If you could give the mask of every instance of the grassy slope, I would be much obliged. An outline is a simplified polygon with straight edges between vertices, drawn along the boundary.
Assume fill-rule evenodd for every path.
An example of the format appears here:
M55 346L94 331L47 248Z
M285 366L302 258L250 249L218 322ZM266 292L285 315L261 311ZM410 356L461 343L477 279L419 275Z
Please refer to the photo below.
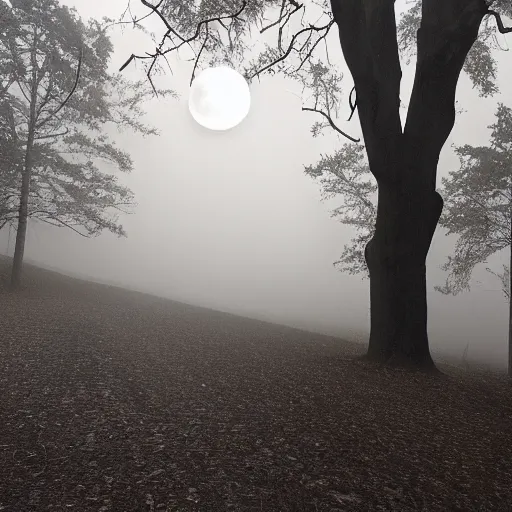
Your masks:
M443 379L374 367L353 360L364 347L329 337L204 309L121 289L77 280L27 265L25 289L13 295L0 289L0 390L0 510L9 512L49 510L111 511L210 510L320 511L417 510L512 510L512 388L504 376L448 370L449 376ZM0 275L8 275L8 260L1 258Z

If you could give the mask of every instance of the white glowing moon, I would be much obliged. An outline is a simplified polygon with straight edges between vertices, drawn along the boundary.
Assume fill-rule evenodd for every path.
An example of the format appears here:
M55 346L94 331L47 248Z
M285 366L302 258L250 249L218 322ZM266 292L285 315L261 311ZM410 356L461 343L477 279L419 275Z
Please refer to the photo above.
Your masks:
M250 93L247 81L236 70L225 66L204 69L194 80L190 89L189 100L189 111L196 122L205 127L212 130L227 130L236 126L246 117L250 109Z

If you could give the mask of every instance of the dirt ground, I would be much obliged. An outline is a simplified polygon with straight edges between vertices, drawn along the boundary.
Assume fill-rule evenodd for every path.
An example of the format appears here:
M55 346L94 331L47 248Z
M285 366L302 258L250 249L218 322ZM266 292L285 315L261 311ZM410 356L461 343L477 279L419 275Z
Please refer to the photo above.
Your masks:
M0 287L0 512L76 511L119 512L196 511L512 511L512 386L505 376L448 371L448 377L440 378L374 366L353 359L365 349L338 339L194 307L133 292L79 281L27 266L25 289L13 295ZM8 275L7 261L0 260L0 275Z

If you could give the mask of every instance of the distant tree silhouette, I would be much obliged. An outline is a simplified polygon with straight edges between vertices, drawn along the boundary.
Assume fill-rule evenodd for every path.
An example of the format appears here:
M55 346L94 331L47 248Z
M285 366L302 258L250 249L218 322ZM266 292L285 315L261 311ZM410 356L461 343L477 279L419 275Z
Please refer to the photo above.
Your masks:
M119 129L129 128L143 135L155 135L158 131L141 123L142 103L153 94L147 81L129 82L119 74L111 75L106 69L113 48L102 24L92 19L85 25L74 10L60 5L56 0L11 0L11 6L0 1L0 18L2 22L0 33L0 163L0 227L10 224L17 228L11 283L14 289L20 284L28 217L61 227L65 226L84 236L95 236L105 229L124 237L124 229L117 221L116 210L124 211L133 204L133 194L118 182L113 173L103 172L95 161L101 161L129 173L133 165L129 154L117 148L105 134L104 128L107 123L115 124ZM171 91L159 91L164 96Z

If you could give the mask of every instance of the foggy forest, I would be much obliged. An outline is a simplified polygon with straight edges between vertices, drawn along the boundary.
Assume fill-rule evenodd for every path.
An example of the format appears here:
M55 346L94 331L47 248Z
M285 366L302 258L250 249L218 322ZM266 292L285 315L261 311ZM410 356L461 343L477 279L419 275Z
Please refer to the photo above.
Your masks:
M227 0L0 0L0 512L36 512L50 510L105 511L512 511L512 250L512 2L506 0Z

